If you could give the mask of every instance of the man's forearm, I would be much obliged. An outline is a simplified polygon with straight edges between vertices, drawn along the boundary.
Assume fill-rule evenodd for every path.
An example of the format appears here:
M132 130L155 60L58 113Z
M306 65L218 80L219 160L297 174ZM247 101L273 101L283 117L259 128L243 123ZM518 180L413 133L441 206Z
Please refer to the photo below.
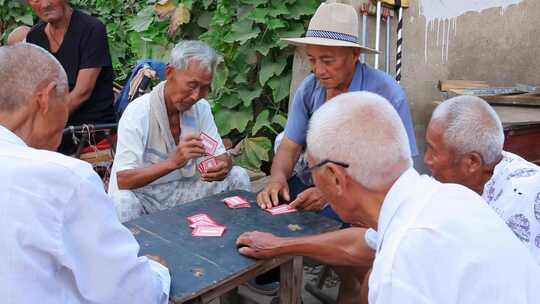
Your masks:
M117 172L117 181L119 189L128 190L139 188L147 185L163 176L168 174L178 168L171 162L169 161L165 161L144 168L136 169L130 169Z
M294 238L283 238L281 243L274 253L279 256L284 255L295 255L308 257L329 265L346 266L370 266L374 258L374 251L365 243L364 236L366 229L362 228L349 228L333 232L313 236Z
M295 165L299 158L302 151L302 146L299 145L286 138L284 138L273 160L271 170L271 179L282 181L287 181L293 171Z

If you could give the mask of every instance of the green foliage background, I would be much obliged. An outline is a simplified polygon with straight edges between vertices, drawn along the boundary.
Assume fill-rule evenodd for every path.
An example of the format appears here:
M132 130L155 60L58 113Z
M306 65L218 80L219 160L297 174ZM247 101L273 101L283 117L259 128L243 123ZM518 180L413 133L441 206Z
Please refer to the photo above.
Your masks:
M213 88L208 99L212 102L215 119L222 136L227 136L235 142L240 141L240 154L234 159L237 164L253 169L259 169L262 163L270 161L273 138L284 128L285 123L292 69L292 49L279 38L301 36L305 31L308 21L320 2L316 0L172 0L167 1L105 0L70 0L71 4L99 18L107 27L112 58L117 81L123 82L138 58L153 58L167 61L170 49L181 39L201 39L216 49L223 56L214 78ZM4 42L7 35L15 26L23 24L32 25L35 19L29 7L14 0L0 0L0 37ZM155 12L158 7L182 8L189 13L179 17L175 14L161 19ZM181 24L177 30L170 33L173 21Z

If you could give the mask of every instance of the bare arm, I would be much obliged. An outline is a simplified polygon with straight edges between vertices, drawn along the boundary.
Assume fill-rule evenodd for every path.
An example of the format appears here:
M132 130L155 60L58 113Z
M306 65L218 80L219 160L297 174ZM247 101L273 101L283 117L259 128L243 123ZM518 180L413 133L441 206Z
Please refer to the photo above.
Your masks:
M117 181L119 189L133 189L142 187L175 170L182 167L191 159L199 157L205 154L203 145L198 135L189 135L180 140L180 141L175 152L166 160L161 162L144 168L130 169L117 172Z
M366 230L365 228L350 228L332 232L313 236L293 238L284 238L273 236L272 234L260 232L248 232L241 235L237 241L237 245L247 247L240 247L239 251L241 254L260 259L265 259L278 256L293 255L310 257L326 264L341 266L371 266L375 253L365 242L364 237Z
M76 84L74 88L69 95L69 113L71 114L75 111L85 102L89 99L95 87L96 82L99 75L101 71L101 68L88 68L86 69L82 69L78 71L77 80Z
M261 208L270 208L279 204L279 195L288 202L290 199L287 181L293 170L295 165L299 158L302 151L302 146L289 139L285 135L273 159L270 178L264 190L259 193L256 200Z

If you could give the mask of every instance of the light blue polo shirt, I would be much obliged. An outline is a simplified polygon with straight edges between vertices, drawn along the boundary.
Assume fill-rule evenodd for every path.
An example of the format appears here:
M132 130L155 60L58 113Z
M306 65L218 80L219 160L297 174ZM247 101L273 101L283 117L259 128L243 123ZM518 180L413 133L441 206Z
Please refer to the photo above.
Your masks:
M405 127L408 136L412 156L418 155L412 120L406 95L400 86L391 76L384 72L370 67L368 65L358 62L355 69L355 73L349 87L348 92L361 91L368 91L382 96L388 99L399 115ZM285 129L285 135L290 139L296 143L305 146L309 123L309 119L318 108L323 105L326 99L326 90L316 78L314 74L310 74L304 80L298 88L295 94L291 111L290 111Z

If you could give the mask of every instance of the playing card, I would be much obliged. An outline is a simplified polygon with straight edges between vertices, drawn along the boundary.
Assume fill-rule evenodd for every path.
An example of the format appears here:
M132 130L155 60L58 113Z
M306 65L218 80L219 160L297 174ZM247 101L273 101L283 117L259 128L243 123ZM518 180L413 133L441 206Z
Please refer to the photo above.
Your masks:
M212 222L204 220L200 220L202 221L198 221L190 225L189 227L194 229L200 227L217 227L221 226L219 225L212 221Z
M218 164L215 158L213 157L211 157L201 162L197 167L200 173L202 174L206 173L208 169L214 167L218 165Z
M216 223L211 217L204 213L199 213L201 214L197 214L187 217L187 219L188 221L193 224L193 223L201 221L205 221L210 222L216 224Z
M267 211L273 215L283 214L295 212L298 210L294 208L290 208L289 205L285 204L284 204L265 210Z
M203 132L201 132L200 137L206 153L209 155L214 155L215 152L218 146L218 141L217 141L207 134Z
M221 237L223 234L226 228L223 226L205 226L201 227L198 227L193 230L192 233L193 236L208 237Z
M224 199L224 201L228 207L233 208L248 208L250 207L250 203L242 198L238 196L234 196Z

